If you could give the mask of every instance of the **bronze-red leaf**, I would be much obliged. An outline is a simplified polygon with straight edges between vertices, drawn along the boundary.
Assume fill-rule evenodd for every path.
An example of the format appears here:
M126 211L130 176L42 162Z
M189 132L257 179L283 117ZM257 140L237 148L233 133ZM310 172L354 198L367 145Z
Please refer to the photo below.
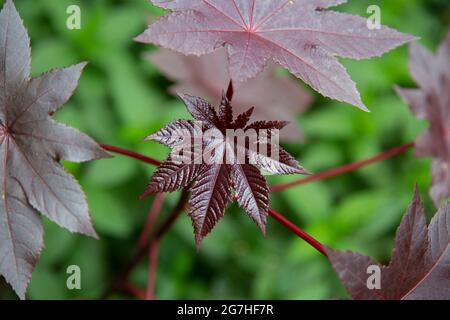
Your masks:
M80 186L73 176L68 173L58 161L63 160L82 162L110 156L99 145L86 135L74 129L58 123L51 118L52 114L63 106L73 94L86 63L81 63L70 67L52 70L36 78L30 79L30 68L31 60L28 34L12 1L7 0L0 14L0 138L1 176L0 191L1 195L0 208L0 272L22 300L24 299L27 286L43 245L43 231L39 217L41 213L60 226L69 230L96 238L97 235L91 223L85 196Z
M430 195L434 202L436 207L440 207L442 203L446 202L450 196L450 174L447 173L450 166L450 48L450 30L440 47L436 56L435 56L425 48L417 44L411 45L410 50L410 58L409 67L411 75L420 87L420 89L409 89L397 88L397 92L410 107L413 113L417 118L428 120L429 126L415 141L416 155L426 157L434 157L431 173L432 177L432 181L430 189Z
M397 230L392 252L391 263L387 266L382 266L365 256L355 253L336 251L328 249L327 254L337 274L351 296L355 299L376 299L380 300L439 299L446 300L450 299L450 207L448 203L438 210L427 229L425 217L418 190L416 189L413 199ZM379 269L380 287L368 287L370 272L369 267Z
M257 165L268 172L281 174L300 173L305 172L295 159L279 146L275 150L279 153L279 157L265 156L258 156L258 149L251 150L259 145L260 134L254 134L251 145L242 135L249 133L244 130L251 117L253 107L240 115L233 121L233 109L230 101L224 94L217 114L209 103L203 99L187 95L180 95L189 111L195 119L205 122L205 126L194 127L194 122L186 120L178 120L149 136L146 140L154 140L173 148L170 156L155 172L142 196L145 197L151 193L170 192L189 186L192 192L189 212L194 229L196 243L198 247L201 241L213 228L222 217L228 203L235 199L248 215L259 227L264 234L267 221L269 198L269 189L265 180L258 168L248 161L253 157L257 159ZM194 157L193 162L183 164L174 160L182 139L188 142L192 139L184 139L182 132L186 135L198 134L200 130L203 134L201 140L202 152L188 144L188 154ZM282 128L286 123L282 121L260 121L250 125L252 129L259 129L270 130ZM234 132L233 136L228 136L229 131Z

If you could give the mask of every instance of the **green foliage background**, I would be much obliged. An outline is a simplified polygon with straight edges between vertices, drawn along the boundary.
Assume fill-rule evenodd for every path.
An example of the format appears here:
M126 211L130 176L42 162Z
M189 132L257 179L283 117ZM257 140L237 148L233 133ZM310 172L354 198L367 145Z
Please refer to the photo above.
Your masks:
M182 104L166 92L170 83L142 56L156 47L134 43L132 38L143 31L148 20L163 13L145 0L15 0L32 40L33 76L52 68L70 65L82 61L90 61L72 100L55 116L61 121L88 133L101 142L125 147L164 160L168 150L153 142L143 142L143 137L174 119L189 117ZM233 205L211 235L207 237L198 253L195 248L191 224L187 215L183 215L162 241L155 294L161 299L323 299L347 297L326 259L274 221L269 219L267 237L263 238L257 228L238 207ZM101 237L100 242L72 234L45 220L45 248L28 289L28 299L72 299L97 298L131 254L153 197L141 202L137 198L155 168L117 155L114 159L79 165L67 163L66 167L77 176L86 192L94 224ZM355 250L376 257L379 261L388 262L395 230L411 198L414 184L418 183L430 217L435 211L428 195L430 159L416 159L411 151L397 157L339 177L294 188L271 196L271 205L324 243L335 248ZM310 171L316 172L368 157L393 146L411 141L428 124L414 119L408 108L393 91L393 85L415 86L407 72L407 45L378 58L362 61L342 60L356 82L364 100L372 112L365 113L350 106L315 95L315 102L308 112L295 119L305 135L305 141L286 145L287 149ZM422 38L421 43L433 50L444 36L449 25L450 7L448 0L351 0L337 9L365 16L368 5L377 4L382 8L382 23ZM72 264L80 265L82 272L82 290L66 290L66 267ZM69 31L66 27L66 8L74 3L81 6L82 30ZM130 277L136 286L146 287L146 263L145 259ZM170 194L165 200L161 216L165 217L178 198L178 194ZM0 279L0 298L16 297L6 284ZM268 177L271 183L289 181L297 177ZM131 298L117 293L114 298Z

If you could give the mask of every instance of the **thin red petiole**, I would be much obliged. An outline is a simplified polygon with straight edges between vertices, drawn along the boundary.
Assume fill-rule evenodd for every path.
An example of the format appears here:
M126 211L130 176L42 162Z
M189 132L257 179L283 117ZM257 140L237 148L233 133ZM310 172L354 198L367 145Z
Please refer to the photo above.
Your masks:
M151 234L153 227L155 224L158 216L161 210L164 198L164 193L157 193L149 210L148 213L146 221L139 237L138 245L141 247L145 246Z
M402 153L414 147L414 143L408 143L393 148L383 152L373 157L328 170L320 173L309 176L305 178L299 179L286 183L272 185L270 189L271 192L277 192L296 186L305 184L311 182L325 179L356 170L360 168L394 156ZM157 160L132 151L109 145L101 144L100 146L106 150L126 156L157 166L161 165L161 162Z
M305 178L298 179L290 182L277 184L271 186L270 189L271 192L278 192L292 187L301 185L315 181L322 180L345 173L351 172L360 168L394 156L400 154L413 147L414 147L414 143L409 143L392 148L373 157L328 170L317 174L311 175Z
M161 239L168 231L179 216L184 210L188 201L189 195L189 191L186 189L183 190L177 204L157 229L152 232L150 237L143 247L136 245L135 251L130 259L122 271L118 276L104 291L101 296L101 299L105 299L112 293L120 288L124 282L126 282L130 274L141 260L149 251L152 244L156 242L158 243ZM145 299L145 292L144 297Z
M156 275L158 263L159 245L159 241L156 239L150 243L149 248L148 264L149 264L148 268L147 279L147 286L145 294L145 299L148 300L153 300L155 297L154 293L155 291Z
M145 299L145 294L144 290L135 286L128 282L127 282L123 284L123 290L136 298L141 300Z
M148 263L147 282L147 286L145 292L145 300L153 300L154 298L155 283L156 279L156 274L158 262L159 243L158 239L154 239L149 243L148 254ZM161 209L164 198L164 193L157 193L151 206L148 215L147 220L142 231L139 239L138 246L141 248L145 247L151 235L154 226Z
M149 164L157 166L161 165L161 162L157 160L143 155L135 152L118 147L105 144L100 144L100 145L104 150L123 155L132 158L145 162Z
M282 215L271 208L269 208L269 215L279 222L281 224L294 233L309 244L326 257L327 257L327 254L324 246L318 241L297 226Z
M286 183L273 185L271 188L271 192L276 192L284 190L288 188L324 179L345 173L350 172L373 163L389 158L404 152L414 147L414 143L407 143L385 151L373 157L335 168L301 179ZM269 209L269 214L284 226L303 239L324 255L327 256L325 248L323 245L273 209ZM162 163L159 161L132 151L127 150L117 147L103 144L102 147L106 150L120 154L154 165L158 166ZM169 227L184 205L183 201L183 205L178 207L175 214L166 222L158 232L156 238L158 238L165 233L167 225ZM135 261L138 261L145 248L141 248L135 258L135 260L129 265L134 266ZM130 266L129 266L125 273L129 272ZM152 241L146 244L151 245Z

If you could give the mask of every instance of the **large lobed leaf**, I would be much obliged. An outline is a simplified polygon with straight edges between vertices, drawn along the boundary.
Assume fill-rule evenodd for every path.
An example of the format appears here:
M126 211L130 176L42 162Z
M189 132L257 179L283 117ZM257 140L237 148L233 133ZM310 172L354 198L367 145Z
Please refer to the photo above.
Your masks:
M351 296L355 299L385 300L416 299L441 299L446 300L450 299L450 207L448 203L438 210L427 229L426 220L419 193L416 188L413 199L397 231L393 247L391 261L388 266L382 266L376 263L372 259L356 253L336 251L328 249L327 253L335 271ZM378 266L381 271L381 287L377 289L368 289L367 282L369 275L367 271L369 266Z
M367 110L362 101L354 83L336 56L358 59L368 58L380 55L402 44L414 40L413 37L383 26L379 29L369 30L366 18L328 10L328 8L347 2L344 0L211 0L152 0L153 4L172 11L150 25L147 30L136 38L137 41L156 44L185 54L202 55L212 52L223 45L227 47L230 74L232 79L236 84L254 77L263 70L269 59L285 67L293 74L325 96L352 104L362 109Z
M412 76L419 86L419 89L409 89L397 88L397 91L410 107L413 113L417 118L428 120L429 126L427 130L418 137L415 144L417 156L429 156L434 158L431 171L432 179L430 194L437 208L450 197L450 76L450 32L449 32L440 47L436 56L420 45L411 45L410 50L410 57L409 68Z
M282 121L258 121L248 125L254 107L240 114L234 119L230 100L224 95L217 114L214 108L204 99L184 94L180 97L195 120L202 121L202 125L195 126L192 121L178 120L149 136L146 140L154 140L175 149L179 143L180 130L184 129L186 134L194 134L194 126L204 133L213 131L214 135L204 134L201 143L204 148L201 152L194 152L193 163L182 163L173 160L174 150L167 160L156 170L143 194L145 196L151 193L170 192L187 187L192 191L189 214L193 223L196 245L200 245L201 241L213 228L223 216L226 206L235 199L248 215L259 227L264 235L267 220L269 201L269 188L259 169L276 174L305 173L303 169L294 158L279 146L279 157L275 157L270 154L257 161L251 162L259 154L251 150L250 143L245 140L233 142L238 144L234 145L227 134L227 130L240 130L241 135L250 130L262 129L267 130L280 129L287 124ZM207 149L216 146L212 159L206 158ZM244 159L237 158L238 151L243 151ZM261 143L259 136L255 136L256 144Z
M58 162L63 159L74 162L81 162L109 156L92 139L76 130L57 123L51 119L51 115L60 108L69 99L77 85L85 63L62 69L56 69L30 80L30 53L29 38L18 13L11 0L7 0L0 14L0 136L1 176L0 191L2 196L0 208L0 272L11 285L21 299L25 298L26 288L43 245L43 232L38 211L63 228L93 237L97 237L89 218L88 209L84 194L76 180Z

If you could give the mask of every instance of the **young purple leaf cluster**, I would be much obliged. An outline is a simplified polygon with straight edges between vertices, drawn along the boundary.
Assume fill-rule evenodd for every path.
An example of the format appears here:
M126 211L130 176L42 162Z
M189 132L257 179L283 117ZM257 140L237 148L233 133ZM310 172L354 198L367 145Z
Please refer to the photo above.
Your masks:
M230 162L229 151L233 153L237 151L226 136L227 129L247 131L252 129L257 130L282 129L288 123L276 121L260 121L248 124L253 108L239 115L234 119L231 105L229 99L224 95L219 108L219 113L206 101L201 98L182 94L181 98L194 119L203 123L201 129L191 120L179 120L171 123L159 131L151 135L146 139L157 141L173 149L181 142L178 138L184 129L193 137L199 134L196 130L204 131L213 129L216 133L215 137L206 134L202 136L201 144L205 149L217 143L217 138L224 147L216 149L215 159L220 160L209 163L204 160L204 153L194 153L194 157L200 158L186 163L173 160L174 156L170 154L168 158L156 171L149 183L143 196L153 193L169 192L188 187L192 193L189 203L190 207L189 214L192 220L197 247L201 241L212 229L223 215L227 205L235 199L238 203L265 234L266 219L268 214L269 196L269 189L265 180L258 168L277 174L305 173L303 169L291 155L278 146L279 157L263 155L244 144L237 146L245 149L245 156L254 160L255 166L248 161L240 162L234 160ZM230 159L234 159L238 156L234 154Z

